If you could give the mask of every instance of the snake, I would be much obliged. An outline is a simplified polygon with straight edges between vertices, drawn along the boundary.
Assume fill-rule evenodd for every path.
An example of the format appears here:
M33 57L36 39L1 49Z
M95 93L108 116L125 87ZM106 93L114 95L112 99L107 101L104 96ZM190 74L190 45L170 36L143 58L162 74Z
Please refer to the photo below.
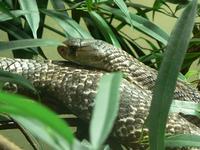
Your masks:
M129 54L123 50L119 48L117 48L110 44L101 40L91 39L79 39L73 38L75 39L69 39L63 42L66 45L62 46L58 46L58 52L63 58L79 65L88 66L101 69L110 72L120 71L124 73L124 77L130 82L136 85L140 88L144 90L148 90L152 93L154 88L155 82L157 78L158 71L146 65L134 58ZM191 87L188 83L178 79L174 93L174 99L186 101L192 101L200 104L200 94L198 90ZM200 120L196 117L182 114L185 118L193 123L199 127L200 127Z
M4 71L8 71L15 74L18 74L29 80L34 86L37 89L42 93L47 93L51 96L55 96L59 101L63 102L66 108L71 110L77 116L87 122L89 122L91 118L92 110L95 104L94 100L97 92L99 80L100 80L102 76L109 72L104 69L97 69L101 67L95 67L93 68L82 66L68 62L64 65L60 65L49 60L48 61L24 59L0 58L0 69ZM148 137L148 129L145 125L148 115L152 98L152 94L150 90L144 90L137 80L137 84L133 84L129 78L124 78L121 83L119 91L120 93L120 103L118 115L116 119L110 136L118 140L122 144L126 144L130 146L135 149L146 149L148 145L143 141L143 137ZM200 129L195 125L188 121L184 118L178 113L170 113L168 119L166 127L166 135L185 134L191 134L200 135ZM77 48L77 46L73 46L69 48L74 51L69 51L70 54L77 56L77 52L73 50ZM63 48L65 48L69 45L67 44L63 47L58 46L58 50L64 52ZM74 42L78 40L73 40L68 43ZM155 72L150 69L150 72Z
M152 92L156 81L158 72L154 69L144 64L131 56L131 55L119 48L117 48L110 44L101 40L89 39L78 39L70 39L63 42L66 46L58 46L58 52L63 58L78 64L81 65L89 66L111 72L118 71L123 72L125 76L128 81L136 84L145 90L149 90ZM190 86L184 81L178 80L174 94L174 99L179 99L183 100L188 101L200 102L200 95L199 91L195 89Z

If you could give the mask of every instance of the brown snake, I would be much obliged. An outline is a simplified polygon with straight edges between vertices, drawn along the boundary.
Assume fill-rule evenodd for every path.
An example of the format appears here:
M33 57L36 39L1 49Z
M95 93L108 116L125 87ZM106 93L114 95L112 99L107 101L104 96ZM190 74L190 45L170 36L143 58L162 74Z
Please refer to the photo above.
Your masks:
M97 90L98 82L102 75L106 73L105 71L101 70L90 69L87 67L83 67L69 63L64 66L57 65L49 61L41 61L21 59L0 58L0 69L21 75L32 82L36 89L37 89L43 93L47 93L56 97L65 104L65 107L69 109L80 118L88 122L91 116L92 109L94 105L94 100ZM111 136L117 138L123 144L131 145L135 149L146 149L146 145L140 142L144 142L142 137L148 137L148 130L145 125L145 122L148 115L151 101L151 92L147 87L143 89L143 85L153 83L152 79L147 78L146 82L139 82L143 74L140 73L136 81L131 84L132 78L128 77L131 70L127 68L127 79L123 79L120 89L120 108ZM166 128L166 135L183 134L193 134L200 135L200 129L196 126L186 120L177 113L170 113L169 116ZM71 50L67 53L77 56L79 54L75 50L83 48L90 51L90 46L79 46L70 47ZM144 66L145 70L151 73L149 76L156 74L155 70L149 68L143 64L139 63L135 59L137 69L144 69L139 67ZM191 88L183 83L184 88L188 87L192 91L195 93L193 97L189 96L185 100L193 100L198 94ZM65 52L65 47L59 47L60 50ZM85 41L79 40L78 44L83 44ZM128 67L133 68L134 63L132 61L132 65ZM108 64L112 69L112 64L108 63ZM120 58L115 57L117 61ZM101 43L103 47L105 43ZM110 48L114 48L110 44ZM129 64L127 62L123 64ZM129 56L126 60L128 60Z
M142 63L124 51L119 48L117 48L112 45L100 40L84 39L71 39L64 42L65 46L59 46L58 49L59 54L65 59L66 59L80 65L90 66L92 67L101 69L110 72L118 71L122 71L125 75L125 77L128 81L133 83L139 86L143 89L152 91L157 77L157 70L153 69ZM178 80L176 88L174 95L174 99L178 99L182 100L200 102L200 93L196 89L192 88L186 83L182 81Z

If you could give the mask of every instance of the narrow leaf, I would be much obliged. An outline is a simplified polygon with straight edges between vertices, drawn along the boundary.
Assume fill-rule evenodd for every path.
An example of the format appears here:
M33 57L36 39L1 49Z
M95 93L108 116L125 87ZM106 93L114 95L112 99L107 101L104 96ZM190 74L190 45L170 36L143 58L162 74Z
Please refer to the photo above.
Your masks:
M37 38L37 32L39 25L40 18L39 14L39 10L38 9L36 0L19 0L19 3L22 9L22 10L26 11L30 11L31 12L30 14L26 14L25 16L28 23L32 31L34 38Z
M90 15L93 20L99 29L102 34L106 40L107 42L111 43L117 47L121 47L115 35L107 23L100 15L93 11L92 11L88 13L90 14Z
M31 39L32 37L23 30L12 24L8 22L2 22L0 25L0 29L1 29L13 36L14 38L18 40L25 39ZM32 54L35 54L36 53L41 55L43 58L47 58L46 57L43 52L43 51L38 48L34 48L36 47L32 48L28 48L24 50L34 53Z
M155 10L158 10L166 0L155 0L154 4L153 5L153 10L154 8L153 14L154 16Z
M24 15L31 13L30 12L22 10L13 10L15 11L11 11L9 12L13 15L10 15L6 13L0 13L0 22L10 20L14 18L14 17L18 17Z
M55 140L57 139L62 140L63 144L68 142L69 146L70 145L74 142L73 141L74 138L70 128L68 126L65 122L57 117L56 114L51 111L47 108L35 102L34 101L20 96L3 93L1 91L0 96L0 112L3 113L9 114L14 117L15 120L19 121L23 125L30 131L35 135L41 138L43 137L42 134L44 133L49 136L47 137L52 139L53 140L50 140L55 142L61 143ZM38 132L34 132L35 128Z
M186 134L182 135L179 135L171 136L167 138L166 138L165 142L165 146L170 147L184 147L182 146L187 147L199 147L200 149L200 136L196 135L193 135Z
M5 3L1 1L0 4L0 11L4 14L8 15L9 17L14 18L15 17L10 11L7 7Z
M86 0L87 7L88 11L91 11L92 9L93 0Z
M193 115L199 117L200 119L200 104L196 103L197 102L183 101L177 100L173 100L173 101L170 108L170 112L174 112L181 113L189 115Z
M124 1L120 0L114 0L114 2L120 9L129 20L130 23L133 28L133 25L131 17L128 9Z
M80 38L91 39L92 37L89 33L82 29L82 27L72 19L70 18L66 15L60 12L49 10L41 10L42 12L56 20L61 27L62 27L65 32L66 36L72 37L75 38Z
M134 27L139 30L150 36L155 39L161 42L165 45L166 45L169 37L168 34L156 25L150 21L140 16L136 15L132 13L130 13L130 14L132 21ZM115 9L106 5L101 5L101 7L105 10L109 12L113 12L111 13L114 14L116 18L123 22L130 24L130 20L128 19L127 18L119 9Z
M184 58L189 42L193 27L196 13L197 0L192 0L188 5L177 22L175 27L172 32L167 46L158 76L155 86L149 115L149 126L150 150L164 150L164 140L165 128L169 111L173 96L176 84L176 80L178 76L180 68Z
M120 97L119 90L120 83L122 79L122 74L120 73L111 73L113 74L108 74L103 76L100 81L98 92L95 101L95 106L93 111L92 118L90 126L90 138L92 145L94 149L98 149L104 142L111 131L112 128L115 120L117 116L119 107L119 101Z
M0 40L0 51L3 50L13 50L27 48L31 47L46 46L56 46L64 44L56 40L44 39L26 39L24 40L18 40L6 42L1 42Z
M65 10L64 1L60 0L56 0L55 2L55 0L51 0L52 5L55 10L57 10L61 11L61 9L63 13L67 13L66 12L62 10Z

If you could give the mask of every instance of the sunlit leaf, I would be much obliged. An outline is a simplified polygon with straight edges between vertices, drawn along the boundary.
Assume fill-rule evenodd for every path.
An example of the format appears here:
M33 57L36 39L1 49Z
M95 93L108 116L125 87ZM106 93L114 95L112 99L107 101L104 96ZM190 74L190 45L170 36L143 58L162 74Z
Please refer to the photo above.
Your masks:
M189 70L185 75L185 76L187 79L193 76L198 74L200 72L197 70Z

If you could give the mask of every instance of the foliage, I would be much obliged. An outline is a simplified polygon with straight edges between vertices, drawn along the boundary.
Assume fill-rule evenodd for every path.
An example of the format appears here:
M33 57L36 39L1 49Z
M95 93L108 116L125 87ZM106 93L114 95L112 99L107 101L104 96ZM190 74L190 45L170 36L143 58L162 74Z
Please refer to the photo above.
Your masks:
M168 42L163 60L161 66L159 70L158 77L156 82L151 105L149 118L150 120L149 124L150 134L150 148L153 150L157 150L164 149L164 138L165 128L170 107L173 98L174 92L176 86L176 82L180 68L184 58L185 53L187 49L189 43L190 37L194 23L196 12L197 1L194 0L187 6L177 22L177 23L174 29L171 34ZM181 32L184 31L183 33Z
M153 23L149 17L149 13L152 13L152 18L156 17L155 13L161 13L170 17L177 18L177 13L187 6L184 13L194 13L194 11L188 10L189 1L185 0L155 0L152 7L146 6L141 3L135 3L131 1L89 0L84 1L78 0L13 0L0 0L0 29L7 33L9 41L0 41L0 50L12 50L14 57L19 58L32 58L39 55L47 59L41 47L44 46L54 46L63 44L55 39L43 39L44 28L56 34L68 38L74 37L77 38L90 38L101 39L121 48L151 67L159 69L162 58L166 63L166 60L170 60L170 56L163 58L163 50L167 46L167 53L173 50L177 53L176 58L181 58L181 60L172 61L170 65L177 64L176 74L171 74L168 80L173 84L179 70L188 76L185 77L195 76L199 72L191 73L190 65L199 58L200 54L199 50L200 40L200 22L196 21L194 25L192 37L190 41L190 32L185 32L182 37L180 31L183 24L186 30L192 29L192 18L186 19L179 21L179 23L170 37L162 28ZM9 114L24 126L30 125L39 127L32 130L32 134L37 135L38 130L46 133L50 137L48 143L56 149L67 149L65 145L72 146L72 139L74 139L66 125L53 114L41 106L37 106L37 104L33 104L23 98L3 93L0 96L0 101L4 104L0 106L0 112L5 112ZM102 126L97 128L98 121L95 116L91 122L91 141L92 145L86 142L81 142L74 140L73 149L100 149L110 131L113 121L110 122L108 130L104 131L105 135L102 136L102 129L106 129L104 121ZM121 79L119 74L104 77L109 81L110 87L100 83L100 91L99 95L103 94L109 102L104 104L114 112L111 116L107 113L102 117L106 120L112 120L116 117L118 104L113 106L109 103L117 97L111 98L108 95L115 91L107 92L104 91L114 90L118 91L119 83ZM14 81L21 84L27 88L35 90L27 81L15 76L1 72L1 82ZM21 110L34 106L38 110L45 111L44 116L50 114L52 117L47 117L46 120L37 116L34 112L29 112L23 113ZM167 139L173 146L173 141L180 141L179 146L184 145L190 139L186 137L175 137ZM59 31L51 25L44 22L47 15L55 20L63 31ZM123 28L127 28L132 32L138 31L145 37L140 37L136 39L126 34ZM170 100L172 92L164 91L169 96L168 100L162 100L167 103L163 117L166 119L171 102ZM144 48L137 40L142 40L146 42L150 48ZM69 144L63 143L59 144L55 142L55 137L67 142ZM185 59L182 60L187 46L185 40L189 42L189 47L186 52ZM99 130L99 137L94 136L94 129ZM102 104L98 104L95 109L98 114L98 109L103 107ZM161 69L161 73L164 66L169 67L170 63L164 64L163 62ZM163 137L157 143L163 147ZM48 1L54 7L51 9L47 8ZM173 10L168 3L172 3L177 7ZM166 122L164 120L162 126L156 124L163 130ZM180 45L185 44L184 48L179 52L180 47L176 44ZM67 135L59 132L62 130L68 131ZM198 7L197 18L200 16L200 10ZM53 124L49 123L53 117L55 120ZM44 130L44 127L51 127L51 130ZM160 74L160 78L167 79L164 75ZM63 128L57 129L56 126L60 126L61 123ZM155 91L155 100L156 94L161 93L161 91ZM69 134L68 140L62 139ZM185 43L176 43L177 39ZM193 137L195 143L199 137ZM179 104L185 108L189 105ZM13 101L6 102L7 99L13 99ZM152 109L156 105L153 100ZM25 104L19 107L18 103ZM183 63L180 70L181 61L183 61ZM102 91L101 85L105 86ZM171 86L171 91L173 90L174 86ZM48 139L45 137L40 137L42 139ZM197 108L192 104L192 108ZM150 112L150 116L155 112ZM31 123L33 117L35 121ZM42 127L37 125L43 124ZM116 80L115 84L112 80ZM155 135L154 131L151 135ZM160 80L160 85L163 83ZM116 88L111 88L113 86Z
M15 95L15 96L10 94L4 93L0 93L0 112L8 115L12 117L16 121L22 125L26 130L31 132L34 136L39 138L43 141L47 143L52 147L59 150L82 149L97 149L101 148L107 137L111 131L114 121L117 116L119 102L119 90L120 82L122 78L122 73L113 73L111 74L103 76L100 82L99 88L99 92L95 100L96 104L91 122L90 132L91 138L91 144L84 145L76 139L75 140L71 130L65 122L57 117L55 113L51 112L51 111L40 104L37 103L32 100ZM102 113L102 108L105 108L105 113ZM108 91L106 94L104 90ZM113 94L117 92L118 94Z

